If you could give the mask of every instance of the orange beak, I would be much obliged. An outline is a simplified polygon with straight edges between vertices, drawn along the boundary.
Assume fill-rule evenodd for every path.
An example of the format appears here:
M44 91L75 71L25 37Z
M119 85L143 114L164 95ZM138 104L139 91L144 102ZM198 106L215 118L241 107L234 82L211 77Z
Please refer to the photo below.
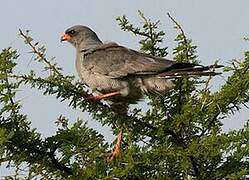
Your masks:
M64 41L68 41L72 38L69 34L65 33L64 33L61 38L60 40L61 42Z

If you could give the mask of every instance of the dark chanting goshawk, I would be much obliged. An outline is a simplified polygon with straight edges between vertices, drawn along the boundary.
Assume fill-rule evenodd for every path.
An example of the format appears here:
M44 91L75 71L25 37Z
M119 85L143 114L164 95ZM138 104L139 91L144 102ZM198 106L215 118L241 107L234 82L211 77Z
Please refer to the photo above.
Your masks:
M134 103L143 98L144 94L151 93L157 93L162 94L168 91L175 86L169 77L200 75L215 75L214 68L218 68L223 66L217 65L205 66L189 63L178 63L174 61L159 57L156 57L130 49L119 45L115 43L102 43L95 32L88 27L80 25L76 25L66 30L64 34L61 38L61 41L67 41L73 45L76 49L76 69L82 81L92 89L95 89L102 94L90 98L93 100L98 100L106 98L118 97L118 100L130 104Z
M88 27L80 25L76 25L67 29L61 38L61 41L67 41L73 45L76 49L76 67L78 74L82 81L92 89L96 89L100 94L96 96L89 97L88 100L95 101L105 98L109 98L113 102L112 107L118 114L127 114L127 109L129 104L133 104L143 98L145 94L152 93L163 94L173 88L174 84L171 79L180 76L192 76L215 75L220 73L213 72L215 68L223 67L220 65L215 65L205 66L189 63L178 63L174 61L159 57L156 57L130 49L119 45L115 43L103 43L98 37L95 32ZM120 128L115 147L107 160L112 160L120 153L122 138L122 132Z

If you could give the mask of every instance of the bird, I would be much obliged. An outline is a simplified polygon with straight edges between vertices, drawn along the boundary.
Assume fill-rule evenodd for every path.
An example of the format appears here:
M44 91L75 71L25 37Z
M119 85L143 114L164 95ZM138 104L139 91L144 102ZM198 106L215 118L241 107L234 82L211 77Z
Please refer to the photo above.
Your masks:
M114 42L103 43L92 29L86 26L80 25L75 25L65 30L60 40L70 42L76 49L76 69L81 81L92 89L97 91L98 95L88 97L87 100L92 101L98 101L104 99L108 99L115 103L112 104L112 109L119 114L127 114L128 104L135 104L140 100L144 98L146 94L156 94L163 95L170 90L174 88L173 78L185 76L196 76L215 75L220 74L214 71L215 68L219 68L224 66L215 64L213 65L205 66L192 63L181 63L160 57L157 57L134 50L120 45ZM111 154L106 160L111 161L120 154L122 139L122 129L120 128L117 138L117 142Z
M181 63L164 58L152 56L120 45L114 42L104 43L100 40L97 34L89 27L81 25L75 25L65 30L65 31L61 37L61 42L66 41L72 44L76 49L76 70L83 83L87 85L92 89L99 93L98 95L90 97L89 99L96 101L107 98L121 102L132 104L136 104L139 100L143 99L146 94L154 93L162 95L174 88L174 84L171 78L173 77L199 75L214 75L219 74L211 70L222 67L222 65L215 65L205 66L192 63Z

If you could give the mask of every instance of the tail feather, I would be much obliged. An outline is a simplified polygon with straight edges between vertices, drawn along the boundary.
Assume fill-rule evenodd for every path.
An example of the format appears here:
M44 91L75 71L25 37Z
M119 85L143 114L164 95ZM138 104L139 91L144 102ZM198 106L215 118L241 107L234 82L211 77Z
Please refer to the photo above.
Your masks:
M178 66L178 68L173 68L168 71L161 73L158 76L161 78L165 78L169 79L179 77L186 76L190 77L191 76L213 76L221 74L220 72L215 72L215 69L219 68L224 67L223 65L219 65L213 64L215 65L205 66L197 65L189 66L183 67L185 66ZM179 64L181 64L180 62ZM180 67L182 68L179 68Z

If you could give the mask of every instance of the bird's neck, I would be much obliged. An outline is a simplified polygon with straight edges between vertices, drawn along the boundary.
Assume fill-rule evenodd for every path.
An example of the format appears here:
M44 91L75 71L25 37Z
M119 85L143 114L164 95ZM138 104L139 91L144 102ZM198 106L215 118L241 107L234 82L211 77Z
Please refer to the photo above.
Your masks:
M99 46L103 44L99 39L90 39L86 41L82 41L78 46L77 44L76 48L78 51L82 51L86 50L85 51L89 50L94 49Z

